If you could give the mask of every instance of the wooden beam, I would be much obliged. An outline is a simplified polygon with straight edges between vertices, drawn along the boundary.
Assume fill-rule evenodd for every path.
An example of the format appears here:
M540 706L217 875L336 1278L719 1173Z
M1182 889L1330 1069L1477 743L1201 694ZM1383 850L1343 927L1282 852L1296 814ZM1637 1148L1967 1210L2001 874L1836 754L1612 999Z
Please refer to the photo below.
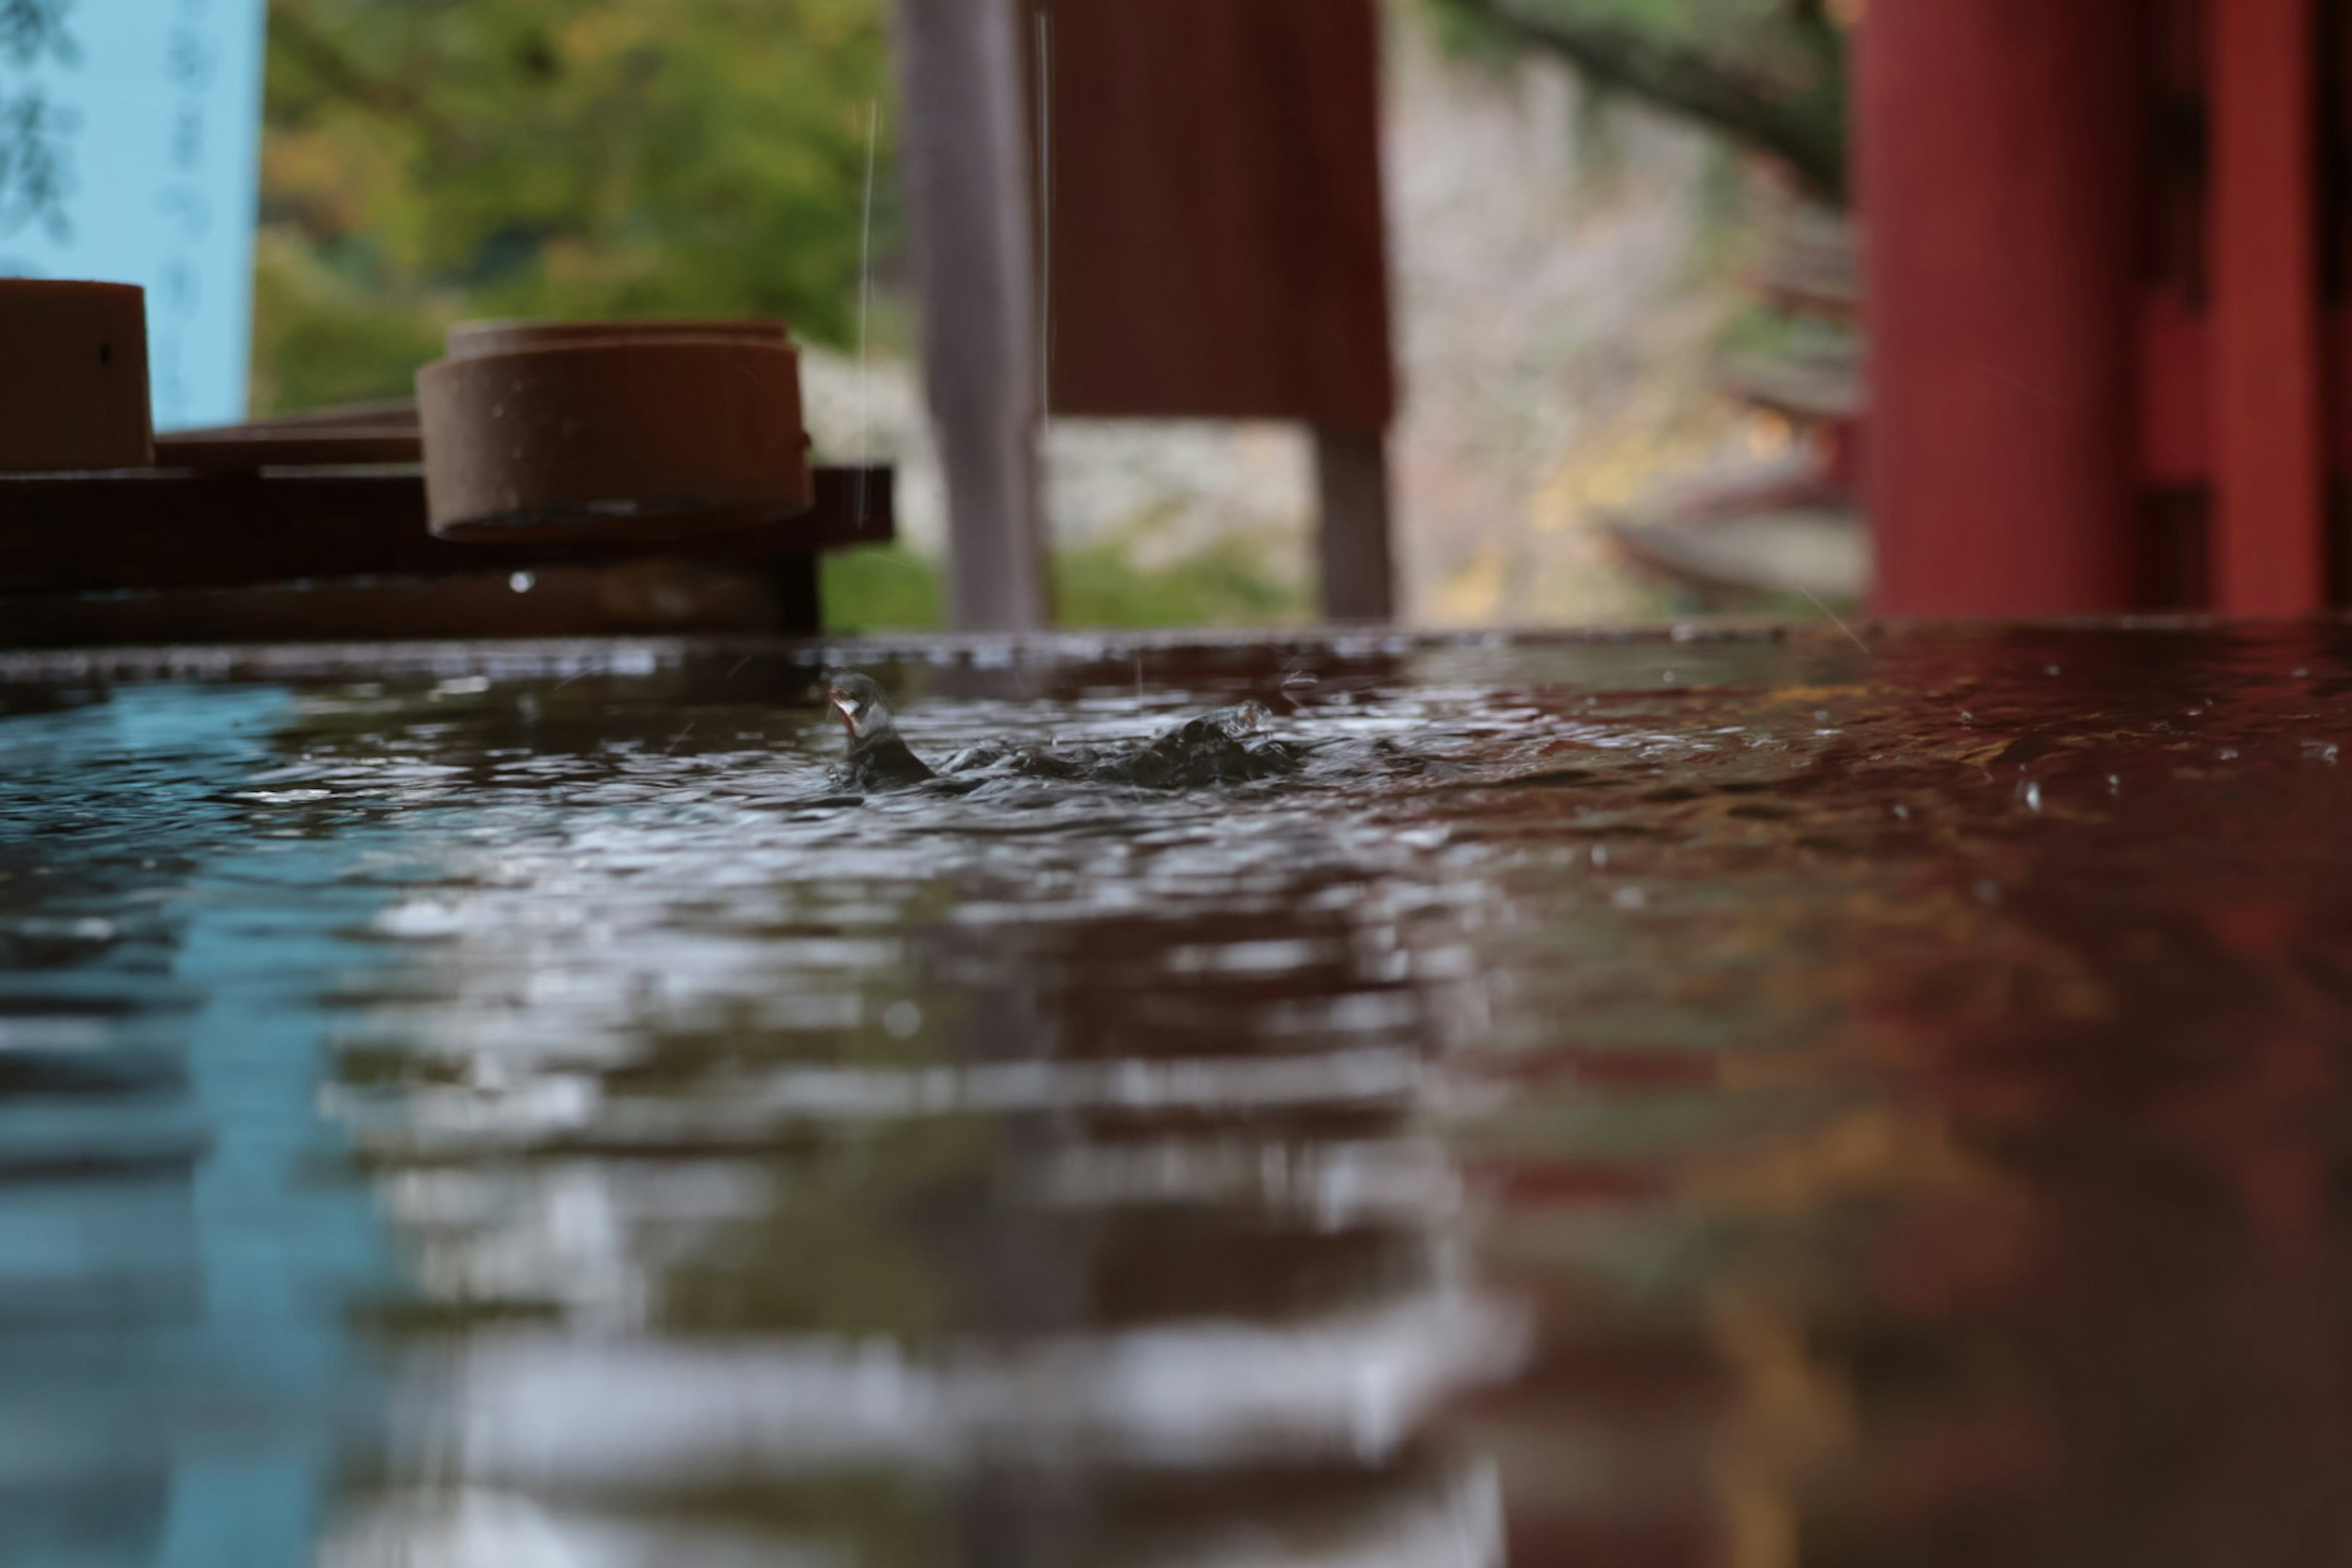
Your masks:
M567 564L602 564L658 556L761 564L799 601L806 597L807 559L820 551L887 542L894 535L891 470L826 467L816 469L816 505L809 514L772 524L665 539L457 542L427 532L422 474L324 470L204 475L134 470L79 476L0 476L0 595L70 594L140 589L221 588L304 579L451 576Z
M922 310L922 344L928 394L948 490L951 621L959 630L1028 630L1050 621L1036 456L1039 404L1035 287L1020 29L1007 0L899 0L898 46L906 121L900 136Z
M2212 184L2210 232L2213 287L2211 362L2214 432L2214 574L2216 608L2229 614L2306 615L2326 605L2326 556L2315 101L2315 18L2312 0L2228 0L2210 5Z
M210 644L677 635L809 636L823 629L814 596L814 556L782 569L670 560L538 567L524 580L504 571L448 575L342 578L304 583L92 595L0 595L0 648Z

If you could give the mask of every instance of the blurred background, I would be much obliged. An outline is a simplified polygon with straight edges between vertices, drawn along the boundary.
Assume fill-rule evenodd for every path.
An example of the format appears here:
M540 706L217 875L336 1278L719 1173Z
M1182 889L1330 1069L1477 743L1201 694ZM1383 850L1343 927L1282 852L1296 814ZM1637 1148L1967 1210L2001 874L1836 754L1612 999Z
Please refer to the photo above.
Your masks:
M1837 432L1855 402L1852 258L1843 219L1846 52L1852 9L1821 0L1383 0L1383 146L1400 410L1391 438L1399 595L1417 625L1624 622L1727 609L1816 616L1864 592L1866 544L1838 483ZM453 321L487 316L782 315L804 344L811 426L821 456L887 459L898 468L900 542L826 561L826 623L865 630L943 624L944 505L921 391L887 0L277 0L269 5L251 390L257 416L405 393ZM1052 419L1043 450L1057 616L1068 626L1269 625L1311 618L1314 478L1308 436L1293 426ZM877 179L866 239L869 132Z

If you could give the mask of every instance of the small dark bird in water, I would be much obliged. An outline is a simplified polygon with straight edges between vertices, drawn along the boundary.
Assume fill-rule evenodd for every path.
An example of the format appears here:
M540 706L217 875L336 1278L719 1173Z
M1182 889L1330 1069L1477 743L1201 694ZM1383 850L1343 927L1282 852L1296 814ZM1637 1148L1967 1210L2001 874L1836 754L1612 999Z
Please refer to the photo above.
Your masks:
M870 791L907 788L936 778L934 772L914 754L897 732L894 717L879 685L865 675L845 671L827 677L824 697L841 716L850 742L835 780L845 787Z
M835 780L843 787L868 792L907 788L934 781L969 790L990 779L1018 778L1087 782L1164 790L1264 778L1296 771L1302 758L1300 747L1265 734L1271 717L1263 706L1251 700L1197 716L1134 748L974 747L960 753L946 765L953 779L944 779L912 752L898 735L887 700L877 684L861 673L843 672L828 677L824 695L842 718L851 742Z

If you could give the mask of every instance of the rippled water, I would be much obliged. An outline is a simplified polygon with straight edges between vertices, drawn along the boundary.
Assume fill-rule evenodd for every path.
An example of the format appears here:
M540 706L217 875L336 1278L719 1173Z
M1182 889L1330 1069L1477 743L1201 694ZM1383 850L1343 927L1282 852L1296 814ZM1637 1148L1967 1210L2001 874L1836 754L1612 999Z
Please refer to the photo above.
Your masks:
M816 650L630 644L0 662L0 1563L33 1564L1433 1564L2323 1563L2349 1556L2351 1125L2341 1053L2352 1041L2352 637L2152 628L1693 639L951 646L845 650L901 695L901 728L931 758L987 739L1113 743L1246 697L1311 750L1298 778L1174 794L1012 780L965 797L827 798L840 736L809 690Z

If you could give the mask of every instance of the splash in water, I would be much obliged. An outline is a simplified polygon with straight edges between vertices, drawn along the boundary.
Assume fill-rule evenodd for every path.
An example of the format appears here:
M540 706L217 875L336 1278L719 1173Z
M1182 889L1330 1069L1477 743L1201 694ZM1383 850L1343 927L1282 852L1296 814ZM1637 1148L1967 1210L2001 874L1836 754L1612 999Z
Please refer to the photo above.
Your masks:
M960 752L937 772L913 752L897 731L895 717L879 685L863 674L843 671L828 678L824 694L847 729L849 744L834 780L840 787L866 792L904 789L928 784L951 784L966 790L997 778L1026 778L1087 782L1167 791L1277 776L1297 771L1303 758L1302 747L1267 733L1272 716L1259 702L1246 701L1191 718L1139 747L1064 748L1049 745L984 745Z

